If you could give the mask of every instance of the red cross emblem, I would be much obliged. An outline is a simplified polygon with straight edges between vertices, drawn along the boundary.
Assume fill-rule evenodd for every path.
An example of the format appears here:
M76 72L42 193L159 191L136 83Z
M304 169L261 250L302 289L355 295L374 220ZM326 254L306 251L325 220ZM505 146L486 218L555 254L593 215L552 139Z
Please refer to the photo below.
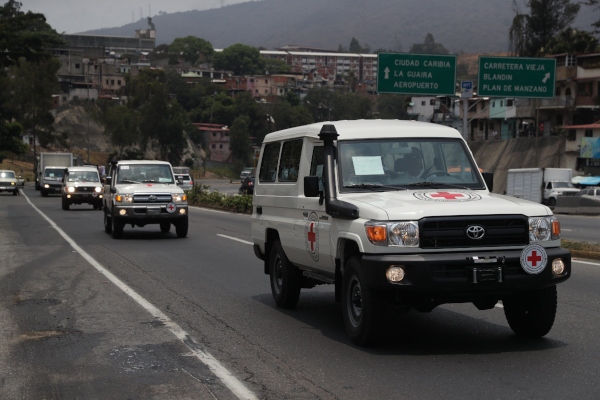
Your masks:
M527 257L527 261L531 263L533 267L537 267L537 263L541 261L542 259L543 258L539 255L537 253L535 250L533 250L530 256Z
M458 193L442 192L438 192L440 193L434 193L430 195L433 198L443 198L449 200L454 200L461 197L464 197L464 194Z
M545 268L548 261L547 253L543 247L538 244L532 244L523 249L520 259L521 266L527 273L532 274L538 274L542 272Z
M169 204L168 209L169 207L169 211L173 211L175 207L174 206L173 204Z
M314 230L315 224L315 222L311 222L309 225L308 235L308 240L310 244L310 251L314 252L315 250L316 234Z

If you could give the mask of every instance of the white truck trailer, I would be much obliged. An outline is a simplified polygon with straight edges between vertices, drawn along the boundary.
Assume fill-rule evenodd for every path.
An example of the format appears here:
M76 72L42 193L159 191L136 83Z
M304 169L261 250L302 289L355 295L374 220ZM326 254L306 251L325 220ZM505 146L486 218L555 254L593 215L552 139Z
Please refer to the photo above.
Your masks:
M571 182L572 176L572 170L568 168L522 168L520 169L509 169L507 176L507 195L532 201L545 204L551 207L555 207L557 197L563 195L576 195L580 190L574 187Z
M51 192L59 192L61 187L61 183L65 168L73 166L73 153L40 153L39 158L37 163L36 180L35 184L36 190L40 190L42 195L46 196Z

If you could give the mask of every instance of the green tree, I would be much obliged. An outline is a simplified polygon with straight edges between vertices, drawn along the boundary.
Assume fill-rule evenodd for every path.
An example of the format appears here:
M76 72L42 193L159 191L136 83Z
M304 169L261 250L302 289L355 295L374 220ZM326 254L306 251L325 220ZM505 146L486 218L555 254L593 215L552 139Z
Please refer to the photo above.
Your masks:
M310 112L304 107L299 105L294 106L284 99L278 99L272 103L271 114L273 121L273 130L275 131L294 127L308 124L313 122Z
M15 120L20 123L26 132L34 135L34 139L39 136L41 146L46 146L53 141L52 137L54 118L51 112L53 106L52 97L58 90L57 73L61 64L55 57L35 62L28 62L22 57L18 63L8 69L6 93L10 95L10 100L5 102L2 108Z
M4 6L0 7L0 50L0 70L11 65L17 64L22 57L29 62L42 62L54 57L48 50L54 48L59 47L65 43L56 32L47 23L43 14L29 12L25 13L20 11L22 4L14 0L9 0Z
M580 4L574 3L570 0L527 0L526 4L529 9L529 14L520 13L516 4L514 6L516 15L513 20L509 33L509 38L512 52L516 55L523 56L540 56L546 54L549 42L562 31L569 27L571 23L575 20L580 8Z
M137 114L129 107L116 105L108 108L104 114L102 121L104 125L106 134L110 137L111 142L118 150L118 156L121 157L126 149L132 147L137 144L139 139L138 122Z
M582 4L584 4L593 7L593 10L600 12L600 0L586 0L588 1ZM595 28L594 29L593 33L597 33L596 34L600 33L600 17L598 17L598 20L591 25ZM595 15L599 15L598 13Z
M27 151L27 146L23 143L22 138L23 130L21 125L15 122L0 124L0 155L6 152L10 152L19 155L23 154Z
M354 53L365 54L370 53L370 46L366 43L364 47L362 47L357 39L353 37L351 40L348 50L350 53Z
M213 64L216 69L232 71L234 75L239 76L243 75L262 74L265 68L265 63L264 59L257 48L241 44L234 44L224 49L222 52L214 54L214 60Z
M45 17L41 14L29 12L25 13L20 11L22 3L12 0L8 0L0 9L0 129L1 139L0 150L5 149L18 153L25 150L20 144L20 138L16 141L19 124L26 132L33 133L35 141L36 128L45 130L51 134L52 116L48 111L52 93L48 93L47 89L53 87L57 80L55 67L58 63L50 53L50 49L59 47L65 43L56 32L46 22ZM29 75L33 81L29 82L23 78L37 68L41 76ZM46 71L40 65L46 66L50 69ZM23 71L19 70L21 66L25 67ZM17 125L9 121L17 121Z
M212 44L206 40L192 36L187 36L183 38L176 38L169 46L169 54L178 56L182 58L193 65L195 65L211 61L214 51Z
M599 42L595 37L588 32L578 30L573 28L569 28L561 32L550 40L544 50L544 53L549 54L572 53L591 53L600 51Z
M240 115L235 120L230 129L230 144L231 152L234 162L240 165L248 165L251 158L252 147L250 137L250 118L245 115Z
M416 43L411 46L409 53L426 54L448 54L449 52L442 44L436 43L434 38L431 33L427 33L423 43Z
M387 119L407 119L408 115L406 109L406 97L393 94L382 94L377 97L377 108L380 115L376 118Z
M291 67L285 62L281 60L268 58L264 60L265 66L264 64L265 72L272 74L283 74L291 72Z

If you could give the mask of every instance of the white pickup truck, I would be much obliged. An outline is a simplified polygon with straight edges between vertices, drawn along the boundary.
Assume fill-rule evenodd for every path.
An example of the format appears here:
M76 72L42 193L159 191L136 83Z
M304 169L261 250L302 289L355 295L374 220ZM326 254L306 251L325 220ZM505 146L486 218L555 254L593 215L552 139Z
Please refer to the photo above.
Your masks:
M181 238L186 237L188 232L188 211L187 196L179 186L180 182L176 181L170 163L162 161L150 160L122 160L111 163L109 173L104 182L104 198L103 203L105 232L111 234L114 239L122 238L125 225L143 227L149 224L159 224L162 233L168 233L174 224L177 236Z
M518 336L535 337L545 336L553 325L557 307L557 284L569 278L571 271L571 253L561 247L560 224L546 205L492 193L493 174L480 172L466 143L457 130L440 125L411 121L360 120L317 123L267 134L262 145L253 193L252 233L255 255L264 261L264 273L269 275L275 304L283 308L293 308L298 303L301 289L321 284L334 284L336 300L341 301L344 323L351 340L360 345L374 342L390 304L397 310L413 309L427 312L444 303L472 303L480 310L492 309L501 300L509 326Z

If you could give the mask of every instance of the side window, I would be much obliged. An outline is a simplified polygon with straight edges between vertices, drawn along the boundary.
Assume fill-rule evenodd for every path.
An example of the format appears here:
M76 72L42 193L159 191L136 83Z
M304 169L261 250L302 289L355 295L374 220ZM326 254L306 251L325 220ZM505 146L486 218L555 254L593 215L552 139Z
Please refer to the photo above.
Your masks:
M276 174L277 169L277 165L281 144L282 143L278 142L266 144L264 149L258 178L260 182L274 182Z
M313 152L311 161L310 176L317 176L319 179L319 190L324 192L322 178L323 174L324 158L324 146L313 147Z
M283 144L281 160L279 167L278 180L281 182L295 182L297 181L303 141L302 139L288 141Z

